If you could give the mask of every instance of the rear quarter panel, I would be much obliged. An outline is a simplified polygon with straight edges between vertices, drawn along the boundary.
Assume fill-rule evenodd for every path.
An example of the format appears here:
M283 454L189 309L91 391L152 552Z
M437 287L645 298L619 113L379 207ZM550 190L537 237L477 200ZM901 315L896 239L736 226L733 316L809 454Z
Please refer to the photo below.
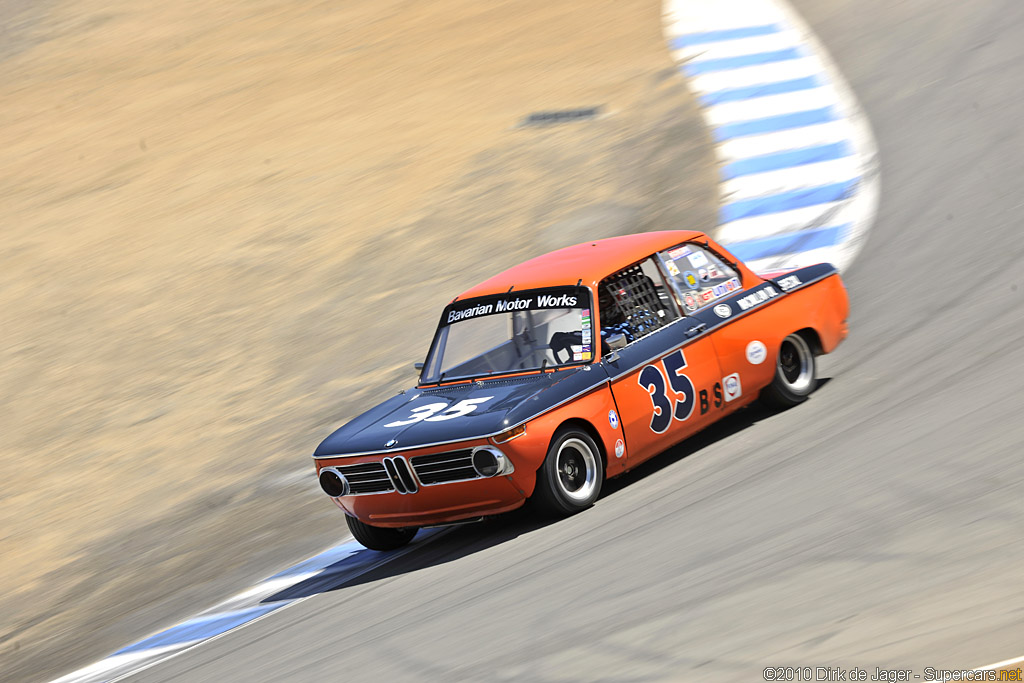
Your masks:
M772 381L778 352L783 339L794 332L807 328L813 329L819 338L822 353L830 353L847 335L848 298L838 273L787 292L775 299L727 322L714 331L713 335L724 372L740 372L745 392L755 393ZM767 353L763 363L752 363L747 354L751 344L759 341L765 345Z

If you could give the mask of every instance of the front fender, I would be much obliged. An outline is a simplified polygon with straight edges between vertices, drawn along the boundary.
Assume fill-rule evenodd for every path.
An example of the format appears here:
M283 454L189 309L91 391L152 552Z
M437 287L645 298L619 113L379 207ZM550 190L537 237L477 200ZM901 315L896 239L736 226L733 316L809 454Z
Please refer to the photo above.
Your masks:
M613 477L625 470L625 443L617 410L609 385L605 382L586 394L527 422L525 435L498 446L513 460L516 470L512 478L527 497L532 494L536 484L537 471L543 463L554 435L562 425L572 420L581 420L590 425L605 456L606 477ZM617 456L616 443L621 440L623 445Z

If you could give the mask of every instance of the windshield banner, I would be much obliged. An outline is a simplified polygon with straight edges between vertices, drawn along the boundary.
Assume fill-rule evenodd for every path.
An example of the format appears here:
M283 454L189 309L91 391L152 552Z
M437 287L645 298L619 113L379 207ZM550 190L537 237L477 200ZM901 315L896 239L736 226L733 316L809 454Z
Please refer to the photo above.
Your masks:
M576 308L588 305L587 289L582 287L560 287L479 297L452 303L446 308L442 318L442 325L483 316L514 311L568 308Z

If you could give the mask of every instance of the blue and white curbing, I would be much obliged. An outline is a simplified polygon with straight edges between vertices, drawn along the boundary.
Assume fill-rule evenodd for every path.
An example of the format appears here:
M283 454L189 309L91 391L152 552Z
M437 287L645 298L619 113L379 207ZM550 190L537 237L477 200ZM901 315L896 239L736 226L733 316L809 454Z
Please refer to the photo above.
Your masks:
M423 530L411 545L397 551L382 553L367 550L354 540L347 541L272 576L190 619L120 649L100 661L56 679L53 683L97 683L121 680L244 626L254 623L272 613L302 601L311 596L338 586L404 554L445 533L445 529Z
M717 238L757 271L767 273L829 260L844 270L856 255L877 212L879 175L875 145L867 123L851 93L824 50L797 15L782 2L774 0L668 0L664 26L669 45L699 99L714 136L720 161L722 203ZM93 683L120 680L369 571L444 533L442 529L422 533L407 549L386 554L366 550L354 541L345 542L268 578L249 589L188 620L118 650L101 661L57 679L56 683Z
M877 150L867 120L837 68L803 21L783 0L666 0L663 28L672 54L697 97L716 144L719 162L721 204L716 238L757 272L773 272L828 261L845 271L863 244L877 212L879 189Z

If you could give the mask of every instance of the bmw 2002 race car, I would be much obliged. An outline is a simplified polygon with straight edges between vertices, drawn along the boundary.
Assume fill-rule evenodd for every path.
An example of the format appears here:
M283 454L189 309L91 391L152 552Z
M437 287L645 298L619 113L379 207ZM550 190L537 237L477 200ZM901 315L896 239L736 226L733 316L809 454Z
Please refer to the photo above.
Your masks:
M848 296L837 272L830 264L812 265L764 280L700 232L667 230L612 238L561 249L515 266L456 297L444 309L417 384L347 423L320 443L314 454L320 486L344 511L353 537L369 548L388 551L408 543L420 528L473 520L515 509L528 500L550 514L571 514L593 505L606 478L615 477L758 398L778 408L799 404L815 389L815 355L830 352L847 336Z

